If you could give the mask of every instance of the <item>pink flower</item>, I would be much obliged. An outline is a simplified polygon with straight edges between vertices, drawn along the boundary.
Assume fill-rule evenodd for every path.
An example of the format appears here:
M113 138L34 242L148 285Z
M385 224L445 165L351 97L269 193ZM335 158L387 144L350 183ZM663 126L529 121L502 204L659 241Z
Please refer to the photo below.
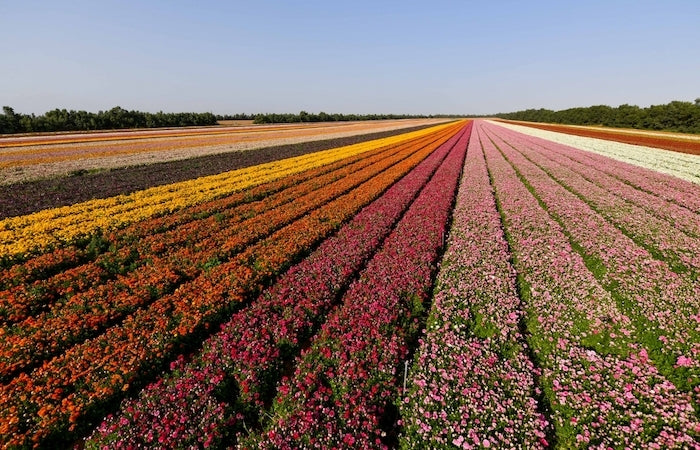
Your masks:
M676 367L689 367L693 365L694 361L690 358L686 357L682 355L683 356L679 356L676 363Z

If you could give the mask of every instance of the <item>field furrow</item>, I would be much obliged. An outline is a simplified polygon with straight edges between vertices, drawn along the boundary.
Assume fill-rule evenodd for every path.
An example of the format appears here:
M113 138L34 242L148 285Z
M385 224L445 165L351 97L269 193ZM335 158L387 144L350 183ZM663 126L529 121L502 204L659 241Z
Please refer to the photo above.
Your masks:
M587 180L608 191L612 195L623 199L628 202L643 208L647 213L669 222L678 230L692 237L700 237L700 224L697 220L697 214L686 207L679 205L677 201L670 200L664 193L665 189L659 189L658 185L651 188L656 190L650 192L628 181L624 181L610 173L611 160L603 158L591 159L586 157L586 153L569 147L548 145L547 141L522 135L522 138L529 144L529 148L540 153L545 150L549 156L565 167L582 176Z
M551 214L558 221L602 284L609 290L625 313L633 320L639 338L660 370L679 387L690 390L700 382L700 362L696 356L700 351L700 333L695 320L687 320L698 314L700 303L700 285L690 277L673 272L667 262L657 260L646 250L638 245L583 201L550 178L547 174L516 152L510 146L504 145L500 148L516 168L520 176L524 177ZM517 138L504 131L500 136Z
M615 195L614 188L601 187L589 181L581 175L560 164L556 155L546 147L541 153L530 148L527 143L512 137L507 144L537 166L613 224L629 237L657 258L668 263L671 268L681 273L690 272L691 277L697 278L700 273L700 240L682 233L668 221L661 219L642 208Z

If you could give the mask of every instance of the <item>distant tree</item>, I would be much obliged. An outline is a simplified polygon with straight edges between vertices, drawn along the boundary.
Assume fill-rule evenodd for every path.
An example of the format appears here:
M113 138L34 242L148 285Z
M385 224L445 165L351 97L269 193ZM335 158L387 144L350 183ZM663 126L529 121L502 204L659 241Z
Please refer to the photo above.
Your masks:
M13 109L9 106L3 106L3 116L2 129L0 129L4 133L13 133L20 132L20 119Z
M60 109L51 110L40 116L16 114L11 107L5 105L0 116L0 133L8 133L48 131L70 131L104 129L112 129L179 126L204 126L217 124L217 117L212 113L167 113L159 112L155 114L138 111L130 111L117 106L107 111L91 112Z
M602 125L616 127L676 131L692 133L700 133L700 98L697 98L694 104L690 102L674 101L664 105L654 105L644 108L634 105L624 104L614 108L604 105L574 108L558 111L553 111L542 109L537 110L531 109L510 113L501 113L494 116L507 119L538 122L586 125Z

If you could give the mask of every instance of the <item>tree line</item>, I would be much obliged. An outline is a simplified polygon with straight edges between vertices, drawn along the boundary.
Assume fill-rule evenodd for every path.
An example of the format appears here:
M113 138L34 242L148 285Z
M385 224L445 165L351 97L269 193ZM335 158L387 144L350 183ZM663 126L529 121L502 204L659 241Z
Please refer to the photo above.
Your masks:
M615 107L600 105L585 107L579 107L556 111L545 109L531 109L509 113L500 113L493 116L505 119L525 121L579 125L599 125L611 127L685 132L686 133L700 133L700 97L693 102L675 101L661 105L654 105L644 108L637 106L626 104Z
M440 117L454 117L446 115L369 114L311 113L302 111L297 114L289 113L280 113L216 115L212 113L166 113L162 112L152 113L124 109L118 106L106 111L92 112L61 109L55 109L40 115L16 113L12 107L4 106L0 115L0 134L40 132L73 131L103 130L114 129L201 126L217 125L220 120L252 120L257 124L350 121Z
M3 106L3 112L0 116L0 133L14 133L97 130L115 129L171 127L216 125L218 118L212 113L194 113L190 112L178 113L166 113L162 112L152 113L124 109L118 106L106 111L93 112L56 109L49 111L42 115L17 114L10 106Z

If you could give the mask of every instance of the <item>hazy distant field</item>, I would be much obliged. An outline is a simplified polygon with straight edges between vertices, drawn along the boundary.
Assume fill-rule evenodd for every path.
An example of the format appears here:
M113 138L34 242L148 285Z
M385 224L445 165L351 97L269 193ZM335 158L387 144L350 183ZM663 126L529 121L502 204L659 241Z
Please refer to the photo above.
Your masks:
M231 126L196 128L116 131L112 132L68 133L0 137L0 185L44 177L68 174L75 171L104 169L184 159L205 155L225 153L250 149L336 138L445 122L439 119L409 119L393 121L367 121L357 122Z

